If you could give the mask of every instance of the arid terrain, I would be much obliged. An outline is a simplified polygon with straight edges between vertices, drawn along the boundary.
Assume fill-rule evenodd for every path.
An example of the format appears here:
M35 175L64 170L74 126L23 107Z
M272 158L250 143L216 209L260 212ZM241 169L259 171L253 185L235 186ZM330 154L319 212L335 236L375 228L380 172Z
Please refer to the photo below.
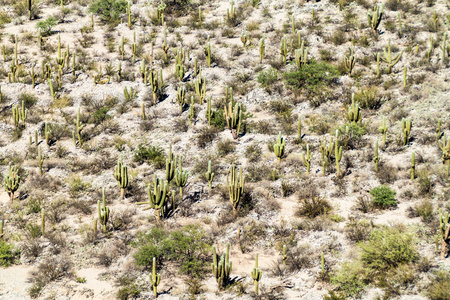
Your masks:
M101 0L23 1L1 0L0 111L0 299L154 299L243 299L365 299L450 300L450 257L449 253L450 191L448 165L450 161L450 35L450 3L442 0L387 0L383 3L366 0L294 1L243 0L234 2L183 0L149 1Z

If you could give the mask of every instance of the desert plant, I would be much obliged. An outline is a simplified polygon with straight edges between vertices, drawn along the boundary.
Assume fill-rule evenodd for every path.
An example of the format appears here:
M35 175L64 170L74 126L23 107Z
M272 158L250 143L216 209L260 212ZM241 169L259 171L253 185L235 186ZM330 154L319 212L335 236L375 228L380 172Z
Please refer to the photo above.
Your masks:
M347 113L347 120L355 124L361 121L362 118L360 109L359 105L355 102L354 95L353 93L352 95L352 103L350 107L348 108Z
M116 165L114 171L114 177L118 183L120 190L121 199L123 200L125 196L125 189L127 188L128 184L128 173L127 166L123 164L122 157L123 156L121 156Z
M205 171L205 176L208 182L209 187L209 191L211 191L211 186L214 175L213 171L212 173L211 170L211 160L209 160L208 163L208 169L206 173Z
M228 127L231 131L233 138L236 139L238 138L242 120L242 107L240 103L236 103L233 108L232 104L233 106L232 100L229 104L228 108L227 110L227 106L225 106L224 111L224 117L226 121Z
M110 214L110 209L106 205L105 189L103 187L102 192L102 202L103 206L101 208L100 201L100 200L97 201L98 211L98 219L103 226L103 232L106 232L107 230L106 226L108 222Z
M395 199L396 192L394 191L388 186L381 185L370 190L370 193L373 197L373 202L375 206L383 209L384 208L388 208L397 205L397 201Z
M407 119L403 118L401 122L402 127L403 139L403 145L407 145L409 141L410 132L413 124L411 120L411 118Z
M227 185L229 192L229 198L231 203L233 207L233 214L237 216L239 206L244 190L244 179L243 175L242 168L240 168L239 176L236 170L236 166L232 163L230 170L230 174L229 178L227 175Z
M255 288L255 294L258 295L258 287L259 281L260 281L262 276L262 272L258 267L258 253L256 253L255 256L255 266L251 272L252 279L254 280Z
M137 205L145 205L143 204L150 205L142 210L152 209L150 208L155 209L155 216L158 222L160 221L160 215L164 216L164 207L166 203L168 192L168 184L162 180L156 177L156 173L154 176L153 191L149 183L148 188L147 187L148 193L148 201L144 202L138 202Z
M127 2L124 0L95 0L91 5L89 9L90 12L100 15L101 20L106 23L116 23L119 19L122 13L126 12L127 6Z
M56 24L57 26L57 21L55 17L51 16L47 18L47 19L39 21L36 26L40 31L41 33L41 35L46 36L50 35L52 33L52 29Z
M378 140L376 140L374 154L373 160L375 164L375 171L378 172L379 155L378 154Z
M7 267L11 265L14 262L16 254L18 254L17 252L13 251L13 245L9 244L4 241L0 241L0 267Z
M41 148L42 147L38 146L38 154L37 158L38 162L39 172L42 177L43 173L43 169L42 168L44 160L44 157L42 153Z
M186 186L187 183L188 173L182 169L182 160L180 156L178 159L178 169L176 170L175 177L174 176L176 186L178 186L180 190L180 198L183 199L183 187Z
M399 53L393 57L391 51L391 47L390 40L389 38L387 48L383 48L383 51L384 57L382 57L382 60L388 64L388 68L387 72L389 75L392 71L392 67L394 67L398 62L402 56L404 50L403 50Z
M259 44L259 51L260 63L262 63L262 61L265 55L265 42L264 38L261 38Z
M76 138L77 136L79 146L82 147L83 143L81 132L83 130L84 126L85 125L81 125L80 118L80 107L79 107L77 112L77 116L75 122L76 128L76 130L77 131L72 131L73 141L75 146L77 145L76 142ZM75 133L76 132L76 135Z
M20 185L21 178L18 174L18 169L10 163L9 166L9 170L8 174L4 176L3 181L3 186L8 194L10 195L10 200L13 202L15 190L16 192L19 187L19 183Z
M213 245L213 263L211 264L212 268L213 275L216 279L219 287L219 289L221 289L227 286L229 282L230 278L229 277L231 272L232 266L232 262L229 261L229 255L230 243L227 243L227 248L226 252L222 254L222 255L219 259L219 257L216 253L216 249Z
M374 32L377 32L377 29L381 21L383 15L384 5L383 3L380 8L380 6L376 5L371 12L370 9L367 13L368 23Z
M274 152L279 161L281 161L281 159L283 156L285 152L286 141L282 136L281 138L281 133L280 131L276 141L276 142L273 147Z
M354 49L352 48L351 47L349 56L344 57L343 61L343 65L345 70L349 77L350 76L351 76L352 71L354 68L356 61L356 59L354 55Z
M441 270L435 273L428 287L427 288L427 296L428 296L430 300L448 300L449 299L448 287L450 284L450 275L447 271Z
M386 134L388 130L388 127L386 125L386 119L384 115L383 117L382 125L383 126L379 127L379 131L383 136L382 141L384 147L386 144Z
M411 180L414 180L415 178L415 171L416 167L415 156L415 151L413 151L411 157L411 169L410 167Z
M153 287L154 298L155 297L156 299L158 295L157 290L157 286L159 285L161 277L160 278L160 274L157 274L156 271L156 257L153 257L152 266L152 272L153 273L149 274L150 281Z
M170 144L169 147L169 154L167 158L166 159L166 179L169 184L173 179L175 176L175 172L177 165L177 156L174 156L172 153L172 144Z
M318 196L314 196L308 197L303 198L303 197L299 199L299 207L296 213L297 216L305 216L309 218L314 218L320 215L326 214L332 210L332 207L328 200L322 197Z
M303 155L303 163L306 165L307 169L307 173L310 173L310 167L312 156L309 149L309 144L307 144L306 147L306 156L304 152Z
M441 240L442 238L441 247L441 259L444 259L446 254L448 251L448 244L450 241L450 217L448 212L445 212L443 215L441 209L439 209L440 230Z
M439 141L439 146L442 152L442 162L447 165L447 176L449 176L450 166L450 138L447 139L445 133L442 141Z

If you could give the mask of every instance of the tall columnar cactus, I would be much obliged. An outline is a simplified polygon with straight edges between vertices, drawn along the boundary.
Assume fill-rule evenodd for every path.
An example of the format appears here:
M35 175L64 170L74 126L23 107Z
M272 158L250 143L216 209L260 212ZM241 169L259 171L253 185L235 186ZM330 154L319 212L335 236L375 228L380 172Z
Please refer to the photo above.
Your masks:
M355 124L361 121L362 118L360 109L359 105L355 102L354 97L354 93L352 93L352 103L350 107L348 108L347 113L347 120Z
M278 134L277 140L273 147L274 151L275 154L279 161L281 161L281 159L285 152L286 140L281 136L281 132L279 132L279 136Z
M18 174L18 169L10 163L9 166L9 173L3 177L3 187L4 187L6 191L10 196L10 200L13 202L15 190L16 192L19 187L19 183L20 185L21 178Z
M354 49L352 48L350 48L350 55L345 57L344 58L343 63L345 70L349 77L351 74L356 62L356 58L354 55Z
M119 54L120 56L121 54L121 59L123 62L124 58L124 37L122 37L121 41L118 48Z
M236 139L238 138L242 119L242 111L241 104L237 102L233 108L232 104L232 100L229 104L228 109L225 105L224 116L228 127L231 131L233 138Z
M193 125L192 124L192 119L194 118L195 114L195 107L194 96L191 96L191 100L190 104L188 118L189 116L189 126Z
M32 81L32 88L35 88L36 82L36 80L38 76L39 75L35 73L34 70L34 64L31 69L32 70L28 72L29 75Z
M209 189L211 192L212 179L213 181L214 174L211 170L211 160L209 160L208 163L208 169L206 173L205 171L205 176L208 181Z
M209 96L207 100L206 119L207 118L208 120L208 124L210 127L211 123L211 119L213 116L213 112L211 108L211 96Z
M200 101L199 104L203 104L204 100L206 97L206 78L204 77L199 76L194 82L195 89L196 93L198 96Z
M307 169L307 173L310 173L310 168L312 156L309 149L309 144L307 144L306 147L306 156L304 152L303 155L303 163L306 165Z
M123 200L125 196L125 189L127 188L128 184L128 177L127 166L123 164L123 160L121 156L114 170L114 177L118 183L120 190L121 199Z
M239 176L234 164L232 164L230 170L230 175L227 179L227 186L229 191L229 195L230 201L233 207L233 213L235 216L237 215L240 201L243 194L244 188L244 179L243 175L242 168L240 168Z
M175 176L175 170L177 166L177 157L172 154L172 146L170 143L169 150L169 154L167 159L166 157L166 179L169 184Z
M321 142L320 150L322 158L322 165L323 175L325 175L326 170L326 166L327 166L331 158L331 156L333 152L334 144L331 140L327 147L327 144L325 140Z
M3 240L4 232L4 225L5 223L3 219L1 219L0 222L0 241Z
M157 274L156 271L156 257L153 257L152 266L152 272L149 276L150 281L153 287L154 298L155 297L156 299L158 295L157 291L157 288L160 282L161 276L160 278L160 274Z
M280 43L280 52L281 58L284 64L286 64L288 52L287 45L286 36L283 36Z
M335 157L336 167L336 171L338 175L341 173L340 170L340 163L342 156L342 146L339 146L338 148L338 142L336 139L335 148Z
M187 183L188 173L182 169L182 160L180 156L178 159L178 169L176 170L175 177L174 176L176 186L179 187L180 191L180 198L183 199L183 187L186 186Z
M78 108L77 115L77 117L75 121L76 129L77 130L72 132L73 136L73 140L76 147L76 136L78 139L78 144L81 148L83 143L82 138L81 131L83 130L84 126L85 125L81 125L80 118L80 108Z
M367 13L368 22L369 26L373 29L374 32L377 32L377 29L381 21L383 15L384 5L383 3L380 8L380 6L376 5L372 11L369 10Z
M374 153L374 157L373 160L375 164L375 171L378 172L379 155L378 154L378 140L376 140Z
M109 207L106 206L105 189L103 187L102 192L102 201L103 205L101 208L101 204L99 199L97 203L98 209L98 218L103 226L103 232L106 232L107 230L106 226L109 219L110 214L110 210Z
M288 257L287 254L287 246L285 245L283 245L282 256L283 266L286 267L286 262Z
M38 146L38 154L37 158L38 162L39 170L40 175L43 175L43 168L42 170L44 159L45 159L42 153L41 148L42 147Z
M447 176L449 176L450 166L450 138L448 139L447 140L445 133L442 141L439 141L439 146L442 151L442 162L447 165Z
M411 176L411 180L414 180L415 178L415 171L416 167L415 158L415 151L413 151L411 157L411 167L410 172Z
M409 141L410 132L413 124L412 123L411 118L405 119L404 117L401 122L402 126L403 140L403 145L407 145Z
M129 29L131 29L131 9L130 5L131 5L129 1L127 5L126 12L127 16L128 24Z
M148 201L144 202L138 202L137 205L145 205L143 204L150 205L147 207L143 210L151 209L155 209L155 216L158 222L160 221L160 215L164 215L164 206L165 206L168 194L168 184L162 180L156 177L156 173L154 176L154 186L152 191L150 183L147 189L148 193Z
M21 120L22 122L23 127L25 127L25 123L28 113L28 109L25 108L25 105L23 100L20 108L18 105L14 105L12 109L14 123L16 127L19 127L20 123Z
M43 208L41 208L41 233L43 237L45 234L45 209Z
M148 77L153 94L153 101L155 106L157 102L157 94L158 90L161 85L159 81L158 80L158 75L156 71L151 70L149 73L149 77Z
M261 38L259 44L259 51L260 63L262 63L262 61L265 55L265 42L264 38Z
M401 58L404 51L403 49L399 54L392 56L391 50L390 39L388 41L388 46L387 48L383 48L383 51L384 57L382 57L382 60L388 64L388 69L387 73L390 74L392 71L392 67L394 67L398 62Z
M437 124L436 132L437 136L438 141L441 138L442 134L442 125L441 120L439 117Z
M178 87L177 92L177 103L179 104L180 108L180 113L182 113L183 109L183 107L185 104L186 89L183 87Z
M302 67L303 66L307 64L307 58L308 48L306 48L304 47L304 43L302 42L300 49L296 49L294 52L295 62L298 70L300 70Z
M136 34L134 31L134 37L132 45L131 43L132 57L132 63L134 64L136 61Z
M386 124L386 119L384 115L383 117L382 125L383 126L379 127L379 132L383 135L382 140L383 146L387 145L386 144L386 134L388 130L388 128Z
M302 127L301 118L299 114L298 119L298 133L297 131L298 135L298 143L302 143Z
M255 266L251 272L252 279L254 280L255 288L255 294L258 295L258 287L259 281L260 281L262 276L262 272L258 267L258 253L256 253L255 258Z
M236 8L234 6L234 1L231 1L230 6L230 8L227 8L227 21L229 22L233 22L235 20L236 16Z
M450 216L448 212L445 212L443 215L441 209L439 209L440 230L441 240L442 238L441 253L441 259L444 259L446 254L448 250L448 244L450 241Z
M207 65L209 67L211 67L212 56L211 55L211 49L210 42L208 41L207 45L204 50L205 50L205 53Z
M212 271L213 275L216 279L220 290L228 285L229 279L232 267L232 262L229 261L229 255L230 243L227 243L227 248L226 253L223 253L221 257L217 255L215 246L213 246L213 256Z

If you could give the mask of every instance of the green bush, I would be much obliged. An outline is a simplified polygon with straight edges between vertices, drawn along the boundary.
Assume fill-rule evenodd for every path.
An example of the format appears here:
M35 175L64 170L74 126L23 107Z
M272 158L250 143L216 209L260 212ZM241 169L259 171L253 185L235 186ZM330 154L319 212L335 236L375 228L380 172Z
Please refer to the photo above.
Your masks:
M9 244L8 244L4 241L0 241L0 267L7 267L11 265L14 261L15 257L17 253L13 252L13 245Z
M206 275L209 265L207 261L211 249L211 242L209 237L203 229L198 225L187 225L181 229L170 232L162 228L156 227L152 228L149 233L140 235L136 244L139 248L138 252L134 255L136 265L148 267L151 267L153 256L157 259L159 268L167 261L173 262L179 265L179 273L194 277L201 278Z
M101 123L107 119L112 118L107 114L109 111L109 107L103 107L94 112L93 117L93 123L97 125L101 124Z
M138 148L134 156L133 160L136 162L141 164L145 162L150 163L152 163L155 167L159 169L164 167L165 165L165 156L164 151L162 148L155 146L148 146L148 147L142 144L139 144Z
M430 284L427 289L427 296L428 296L430 300L450 300L450 294L449 290L450 284L450 273L442 270L435 273L436 277L433 278Z
M270 68L269 70L263 71L260 72L257 77L257 81L261 84L261 86L265 88L266 90L270 88L270 86L276 82L278 78L277 70Z
M376 207L384 209L390 207L395 206L397 205L397 201L395 199L396 192L392 190L389 186L381 185L370 190L370 193L373 197L373 202Z
M346 297L353 297L361 295L367 285L370 283L368 271L360 261L356 261L354 262L346 262L331 278L331 283L332 283L338 286L338 290L340 294Z
M97 0L90 5L89 11L93 13L98 14L103 22L110 23L114 23L118 21L121 14L125 12L127 7L127 1L123 0Z
M52 26L53 28L56 24L57 26L57 21L55 17L51 16L46 19L47 20L39 21L36 26L39 29L41 29L41 32L42 36L47 36L51 34L52 32Z
M419 257L417 250L414 243L413 235L405 232L401 228L395 227L384 227L384 228L376 230L372 232L368 241L358 244L362 250L361 259L367 268L371 269L376 272L384 273L389 270L397 267L402 264L410 263L416 261Z

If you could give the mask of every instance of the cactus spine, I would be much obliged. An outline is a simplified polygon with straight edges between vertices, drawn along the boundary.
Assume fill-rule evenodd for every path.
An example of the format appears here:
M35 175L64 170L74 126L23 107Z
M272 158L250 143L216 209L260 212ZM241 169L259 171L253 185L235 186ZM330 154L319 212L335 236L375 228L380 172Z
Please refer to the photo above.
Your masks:
M386 125L386 119L384 115L383 117L382 125L383 126L379 127L379 132L383 135L382 140L383 146L387 145L386 144L386 134L388 130L388 127Z
M443 215L441 209L439 209L440 230L441 238L442 238L441 255L441 259L444 259L447 252L447 249L449 241L450 233L449 235L450 229L450 217L448 212L445 212Z
M411 176L411 180L414 180L415 176L416 163L415 162L415 151L413 151L411 157L411 167L410 172Z
M279 132L279 134L277 138L277 140L273 147L274 151L275 154L279 161L281 161L282 156L284 155L285 151L286 142L284 138L281 137L281 132Z
M238 212L239 203L241 199L244 189L244 179L243 175L242 168L240 168L239 176L236 170L236 166L232 163L230 170L230 175L227 179L227 186L229 191L229 195L230 201L233 207L233 214L236 216Z
M154 297L157 298L158 294L157 292L157 288L160 282L161 276L160 278L160 274L157 274L156 271L156 257L153 257L152 266L152 274L149 275L149 278L153 288Z
M10 196L10 200L13 201L14 197L14 193L19 187L19 185L21 178L18 174L18 170L15 166L13 167L10 162L9 167L9 173L4 177L3 182L3 186Z
M309 144L307 144L306 147L306 156L304 152L303 155L303 162L306 166L307 168L307 172L309 175L310 171L310 167L312 156L309 149Z
M410 118L407 119L403 118L401 122L402 126L403 138L403 145L407 145L407 144L409 141L410 132L412 127L412 122Z
M214 177L214 173L212 173L211 168L211 160L209 160L208 163L208 169L206 173L205 171L205 176L208 181L209 190L211 191L211 187L213 178Z
M102 190L102 199L103 207L101 207L100 201L99 199L97 204L98 206L98 218L103 226L103 232L106 232L107 230L106 226L110 215L110 211L109 207L106 206L105 191L104 187Z
M232 266L232 262L229 261L229 253L230 243L227 243L227 248L226 253L223 253L219 260L219 258L216 252L216 249L214 245L213 248L213 255L212 272L217 281L220 290L221 289L225 287L226 287L229 281L229 277L231 272Z
M256 253L255 258L255 266L251 272L252 279L254 280L255 288L255 294L258 295L258 287L259 281L260 281L262 276L262 272L258 267L258 253Z

